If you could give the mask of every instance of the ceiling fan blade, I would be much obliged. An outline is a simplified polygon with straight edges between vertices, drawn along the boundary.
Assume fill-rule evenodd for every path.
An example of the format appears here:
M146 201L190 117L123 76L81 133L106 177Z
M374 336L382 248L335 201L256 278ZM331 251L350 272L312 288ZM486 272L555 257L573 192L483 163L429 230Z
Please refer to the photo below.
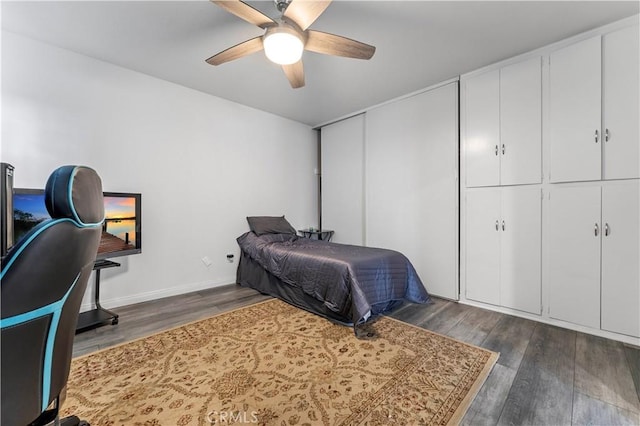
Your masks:
M283 65L282 68L286 76L290 83L292 88L299 88L305 85L304 77L304 73L302 60L298 60L300 61L290 65Z
M270 18L251 6L239 0L209 0L231 13L246 21L264 29L270 26L278 25L277 23Z
M319 31L307 30L308 38L304 49L314 52L337 56L360 59L369 59L374 55L376 48L370 45L344 37Z
M320 1L304 0L292 0L285 10L284 17L293 21L304 31L321 15L331 2L331 0Z
M248 55L259 51L263 49L262 37L260 36L248 40L231 47L207 59L206 62L212 65L219 65Z

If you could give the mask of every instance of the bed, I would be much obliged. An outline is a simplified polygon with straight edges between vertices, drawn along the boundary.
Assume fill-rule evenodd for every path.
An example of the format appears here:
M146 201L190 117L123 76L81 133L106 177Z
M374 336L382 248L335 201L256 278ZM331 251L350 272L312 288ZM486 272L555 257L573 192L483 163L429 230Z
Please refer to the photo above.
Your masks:
M250 231L236 238L241 250L237 274L237 283L283 300L293 305L346 325L355 326L363 323L373 317L392 310L405 301L416 303L425 303L429 301L429 296L410 261L401 253L391 250L340 244L300 237L283 217L249 217Z

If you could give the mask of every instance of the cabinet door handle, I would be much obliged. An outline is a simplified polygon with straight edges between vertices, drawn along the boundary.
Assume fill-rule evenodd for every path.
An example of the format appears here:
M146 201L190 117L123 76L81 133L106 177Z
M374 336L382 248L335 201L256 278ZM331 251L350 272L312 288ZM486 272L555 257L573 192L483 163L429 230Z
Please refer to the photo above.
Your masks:
M505 144L502 144L502 155L505 155Z
M610 138L610 135L608 127L606 130L605 128L605 142L608 142Z
M596 237L599 235L599 226L597 222L595 225L594 233Z
M505 222L503 219L502 224L502 231L505 231Z
M496 231L499 231L499 221L497 220L496 219L495 226Z
M605 236L609 236L610 234L610 228L608 223L605 223Z
M599 132L596 128L595 133L595 143L598 143L599 139Z
M497 145L495 145L495 155L498 156L499 150L499 146Z

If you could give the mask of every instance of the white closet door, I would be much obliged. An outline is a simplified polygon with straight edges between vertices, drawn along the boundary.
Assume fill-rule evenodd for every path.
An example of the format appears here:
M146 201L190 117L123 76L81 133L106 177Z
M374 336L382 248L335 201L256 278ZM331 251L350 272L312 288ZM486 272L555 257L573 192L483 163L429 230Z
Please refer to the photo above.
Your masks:
M395 249L405 254L415 267L426 288L431 294L451 299L458 299L458 193L457 170L458 157L457 104L457 83L448 85L379 107L366 113L366 245Z
M581 187L554 187L551 191L549 203L549 247L548 251L549 261L550 317L594 328L600 328L600 234L601 230L600 217L601 200L600 185Z
M464 151L466 167L466 187L499 185L500 181L499 132L499 69L481 75L470 78L465 81L465 118Z
M603 82L603 123L604 131L610 135L604 143L604 157L603 174L605 179L634 178L640 177L640 162L639 99L640 85L639 28L637 25L608 34L603 37L604 67Z
M501 207L500 280L500 297L501 305L507 307L539 315L541 311L541 231L542 227L541 202L541 192L540 188L520 187L518 188L506 188L502 190Z
M479 189L466 191L466 206L465 219L466 241L465 269L466 298L496 305L500 305L500 240L501 218L500 211L501 189Z
M604 228L602 239L602 329L633 336L640 337L640 183L636 181L618 182L603 186L602 199L602 221Z
M500 71L500 168L500 184L505 185L541 183L542 132L541 109L541 58L537 57L529 60L504 67Z
M601 176L601 69L601 38L598 36L575 44L552 53L550 57L550 181L555 182L562 182L592 180L600 180Z
M364 115L359 115L325 127L321 128L322 224L324 229L330 229L336 231L331 241L348 244L364 245L364 189L363 185L364 173Z

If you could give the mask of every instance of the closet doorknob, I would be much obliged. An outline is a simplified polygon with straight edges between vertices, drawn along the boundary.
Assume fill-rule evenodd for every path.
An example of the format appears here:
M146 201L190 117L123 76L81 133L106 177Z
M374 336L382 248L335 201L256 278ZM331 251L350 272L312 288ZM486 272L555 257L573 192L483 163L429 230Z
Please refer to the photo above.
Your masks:
M608 142L610 138L610 136L608 128L606 129L605 130L605 142Z
M502 144L502 155L505 155L505 144Z
M605 236L609 236L610 234L610 229L608 223L605 223Z
M502 231L505 231L505 222L503 219L502 224Z
M594 233L596 237L599 235L599 226L597 222L595 225Z
M495 226L496 231L499 231L499 221L497 220L496 219Z
M498 156L499 150L499 146L497 145L495 145L495 155Z
M599 139L599 132L596 128L595 133L595 143L598 143Z

